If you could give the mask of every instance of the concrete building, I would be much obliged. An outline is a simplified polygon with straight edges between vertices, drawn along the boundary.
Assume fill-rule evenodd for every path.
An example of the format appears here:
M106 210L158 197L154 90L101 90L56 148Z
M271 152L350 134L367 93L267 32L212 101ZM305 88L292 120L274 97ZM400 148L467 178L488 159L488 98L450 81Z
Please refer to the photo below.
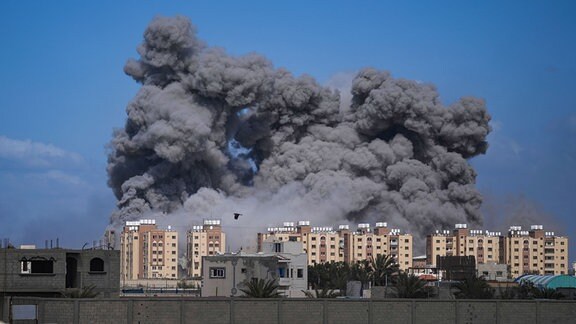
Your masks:
M487 280L492 281L507 281L508 277L508 267L506 264L490 263L480 263L482 264L477 264L476 268L478 277L483 277Z
M554 232L548 232L544 230L542 225L532 225L529 231L522 230L521 226L511 226L505 239L504 253L505 261L509 266L511 276L515 278L524 274L559 275L568 274L568 237L556 236Z
M427 263L436 267L437 256L474 256L477 264L484 263L503 263L503 239L500 232L492 232L480 230L471 230L467 228L467 224L456 224L453 231L446 230L440 231L438 230L433 234L428 235L426 239L426 249Z
M389 229L386 222L377 222L373 231L368 223L359 224L357 230L350 235L347 228L342 228L341 233L344 238L345 260L349 262L355 262L375 257L381 254L389 255L396 260L401 270L405 271L412 267L413 255L413 242L412 235L408 234L402 234L400 229Z
M413 244L412 236L408 234L401 234L400 229L389 229L386 222L376 223L375 229L371 229L369 224L359 224L355 231L351 231L348 225L340 225L336 231L333 227L311 227L309 221L299 221L296 226L291 222L285 222L282 227L269 227L266 233L258 233L258 250L262 251L261 247L264 241L270 238L279 241L301 241L308 256L308 263L312 265L318 263L343 261L350 263L372 258L380 254L390 255L396 259L401 269L406 270L412 266Z
M329 262L335 262L342 261L342 251L340 247L341 239L338 232L334 231L332 227L311 227L309 221L299 221L296 226L294 222L284 222L282 227L272 227L268 228L266 233L258 233L258 251L262 253L264 242L270 239L280 242L290 241L293 242L301 242L303 246L303 250L307 253L309 264Z
M514 278L524 274L559 275L568 273L568 237L554 236L554 232L545 232L542 225L532 225L530 231L523 231L520 226L511 226L506 237L500 232L493 232L468 229L466 224L456 224L454 231L437 231L433 234L428 235L426 241L426 247L427 263L436 267L437 256L474 256L476 260L476 265L485 264L504 264L508 266L508 275Z
M187 232L187 253L186 251L188 265L187 270L188 271L187 275L192 278L198 278L202 276L202 257L215 255L224 253L226 245L226 234L222 231L221 220L217 219L209 219L203 221L203 225L195 225L191 230Z
M280 241L269 238L261 244L263 251L255 254L250 254L242 252L236 254L230 253L203 257L203 278L202 297L217 296L240 296L244 294L238 289L243 288L248 281L261 279L268 280L277 280L279 286L278 291L288 297L304 297L302 290L307 290L307 254L303 252L302 242Z
M121 269L120 273L123 281L129 280L148 279L178 279L178 232L168 227L168 229L159 229L156 224L155 220L144 219L136 221L128 221L121 234L120 239Z
M32 296L61 297L68 292L94 286L94 291L99 293L99 297L113 297L119 295L119 284L120 280L119 273L119 250L104 250L98 249L78 250L57 248L43 249L37 249L33 246L25 246L25 248L18 249L14 248L0 248L0 294L14 296Z

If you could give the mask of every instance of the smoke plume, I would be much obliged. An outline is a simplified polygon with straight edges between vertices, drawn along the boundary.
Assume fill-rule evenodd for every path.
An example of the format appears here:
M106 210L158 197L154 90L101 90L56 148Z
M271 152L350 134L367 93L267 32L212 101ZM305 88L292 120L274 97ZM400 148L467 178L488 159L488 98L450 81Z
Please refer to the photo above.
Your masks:
M482 198L475 186L476 173L466 160L486 151L490 119L483 100L466 97L449 106L443 105L434 86L392 77L388 72L367 68L360 71L353 80L350 95L344 96L349 104L341 105L341 94L336 90L321 86L310 76L295 77L286 70L276 68L265 58L256 54L234 57L197 39L194 28L186 17L155 18L144 32L144 41L138 48L140 59L127 61L124 71L143 86L127 107L127 120L124 128L115 132L108 160L109 184L118 199L118 210L111 217L112 226L121 226L125 221L153 216L161 222L171 223L182 231L205 218L222 218L233 249L252 244L256 232L285 220L309 220L321 227L348 223L385 221L417 236L425 235L433 229L460 223L479 224ZM243 213L238 221L233 221L232 212Z

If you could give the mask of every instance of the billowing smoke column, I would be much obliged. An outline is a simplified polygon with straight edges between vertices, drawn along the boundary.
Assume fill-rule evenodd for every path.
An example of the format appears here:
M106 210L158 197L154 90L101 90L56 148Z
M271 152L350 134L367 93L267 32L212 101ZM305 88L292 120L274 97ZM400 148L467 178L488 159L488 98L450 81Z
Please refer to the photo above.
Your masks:
M479 209L482 199L474 185L476 175L466 159L486 152L490 118L481 99L464 98L446 108L441 104L434 86L392 77L389 73L368 68L360 71L351 83L352 100L350 106L341 108L339 92L320 86L310 76L295 77L283 69L277 69L265 58L252 54L240 57L229 56L221 49L210 48L196 38L194 28L186 18L155 18L146 30L143 43L137 48L141 59L127 61L125 72L143 85L128 107L125 129L117 130L112 141L108 167L109 183L118 200L118 209L110 220L114 226L152 214L161 215L183 227L207 217L223 218L225 225L238 232L229 236L236 245L255 238L255 232L283 220L309 220L321 226L350 222L387 221L418 236L429 233L432 229L459 223L481 223ZM232 211L245 213L238 222L232 220Z

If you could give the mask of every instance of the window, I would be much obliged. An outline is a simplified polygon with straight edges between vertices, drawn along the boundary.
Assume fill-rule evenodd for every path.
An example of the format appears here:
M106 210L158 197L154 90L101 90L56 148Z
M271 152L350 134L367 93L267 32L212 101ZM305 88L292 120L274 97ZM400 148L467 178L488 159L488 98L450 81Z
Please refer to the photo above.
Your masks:
M223 268L211 267L209 270L209 274L210 278L225 278L225 268Z
M496 271L496 276L500 277L503 276L503 272L501 271Z
M304 272L302 271L305 271L301 268L298 268L297 271L297 278L303 278L303 274Z
M98 258L94 258L90 260L90 272L104 272L104 262L102 259Z
M281 278L285 278L286 276L286 269L282 267L278 268L277 267L278 276Z
M282 244L280 243L274 243L274 252L278 253L282 252Z
M21 274L50 274L54 273L53 264L53 260L29 260L23 259L21 262Z

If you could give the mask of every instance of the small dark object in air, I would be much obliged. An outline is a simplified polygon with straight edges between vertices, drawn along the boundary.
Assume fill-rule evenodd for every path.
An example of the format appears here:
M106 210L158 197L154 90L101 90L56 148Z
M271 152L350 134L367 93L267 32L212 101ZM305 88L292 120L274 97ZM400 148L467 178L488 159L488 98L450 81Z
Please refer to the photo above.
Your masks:
M234 213L234 219L237 220L238 220L239 216L243 215L239 213Z

